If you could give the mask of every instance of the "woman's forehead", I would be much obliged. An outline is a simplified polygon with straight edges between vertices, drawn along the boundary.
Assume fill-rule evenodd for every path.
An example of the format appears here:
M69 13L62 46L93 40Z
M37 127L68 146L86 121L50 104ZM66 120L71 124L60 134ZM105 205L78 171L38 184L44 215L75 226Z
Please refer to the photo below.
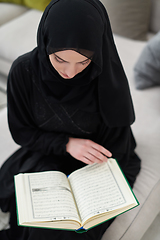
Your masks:
M67 62L75 61L76 62L82 62L88 59L87 57L81 54L76 51L72 50L65 50L61 51L55 52L55 55Z

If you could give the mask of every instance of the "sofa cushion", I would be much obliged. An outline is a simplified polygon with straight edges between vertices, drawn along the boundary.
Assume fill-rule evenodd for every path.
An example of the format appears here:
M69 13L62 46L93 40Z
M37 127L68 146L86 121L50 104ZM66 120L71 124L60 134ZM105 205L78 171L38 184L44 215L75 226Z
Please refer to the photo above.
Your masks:
M51 0L0 0L0 2L5 2L18 4L26 6L30 8L38 9L39 10L44 11L45 7L49 4Z
M12 138L8 127L7 118L7 108L2 109L0 111L0 140L1 138L0 150L1 154L0 155L0 167L7 158L15 151L19 148L19 145L18 145L14 142Z
M0 113L0 137L1 141L0 148L1 155L0 156L0 168L3 163L9 156L9 155L15 151L19 148L19 144L18 146L12 139L9 130L7 122L7 109L5 108L2 110L1 108ZM8 229L9 227L9 213L3 213L0 208L0 231L4 229Z
M43 11L44 11L45 7L49 4L51 0L26 0L22 1L25 2L23 4L28 7L37 9Z
M135 183L133 190L140 203L138 207L119 216L115 220L107 230L104 235L102 240L106 240L110 239L115 240L140 240L160 211L160 203L159 199L160 193L160 160L159 162L160 150L159 146L160 140L160 113L159 109L160 95L160 87L144 90L146 91L139 91L134 87L133 68L141 50L142 50L146 43L138 41L130 40L117 36L115 38L119 53L123 63L124 68L128 77L135 109L136 121L133 125L132 128L137 144L136 150L142 161L142 168Z
M16 4L22 4L23 2L23 0L0 0L0 2L4 2Z
M151 11L150 26L150 31L156 33L159 31L160 31L160 0L152 0Z
M154 36L147 44L141 53L139 58L135 65L134 70L135 80L135 84L137 89L143 89L157 85L160 85L160 32Z
M37 10L30 10L25 13L12 21L7 23L4 25L0 27L0 57L8 62L12 63L17 57L27 52L32 50L36 45L36 38L37 28L42 14L43 13Z
M29 9L23 6L12 4L4 3L0 3L0 26L15 18L16 18L25 12Z
M1 211L1 208L0 211L0 231L6 229L8 229L10 227L9 224L10 213L9 212L5 213Z
M140 1L138 0L130 1L132 0L102 0L102 2L106 8L110 19L113 32L117 34L128 38L137 39L145 39L149 26L150 8L151 0Z

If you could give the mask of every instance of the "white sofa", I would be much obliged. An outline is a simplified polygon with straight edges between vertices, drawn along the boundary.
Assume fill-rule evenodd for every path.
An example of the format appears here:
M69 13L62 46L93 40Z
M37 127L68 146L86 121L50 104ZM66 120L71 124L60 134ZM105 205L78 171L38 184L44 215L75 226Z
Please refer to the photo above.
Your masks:
M3 75L7 76L12 63L17 57L25 53L26 52L31 51L36 45L36 35L38 24L42 14L42 12L38 10L34 9L30 9L24 6L22 6L14 4L6 3L1 3L0 1L0 73L5 74Z
M142 50L148 42L137 41L114 35L119 54L128 78L136 114L136 121L132 127L137 143L137 148L136 150L142 161L142 168L134 186L134 191L140 203L140 206L128 212L117 217L116 219L103 236L103 240L140 240L160 211L160 201L159 199L160 193L160 114L159 101L160 103L160 87L151 88L141 91L135 89L133 68ZM25 11L17 17L4 24L0 27L0 61L4 63L4 65L0 66L0 72L7 74L11 63L18 55L22 54L24 50L29 51L36 45L36 29L42 13L36 10L22 9ZM0 164L2 164L8 156L14 152L19 147L13 141L10 135L7 124L7 110L5 109L0 112ZM8 227L8 215L0 214L0 229ZM11 52L7 47L10 47L11 41L13 34L15 34L14 47ZM6 47L4 43L4 52L1 45L4 40L4 36L6 36ZM31 24L30 32L26 31L27 24ZM13 29L13 26L17 28L16 35ZM23 35L23 40L19 37ZM26 44L24 48L23 42ZM2 30L3 35L1 35Z

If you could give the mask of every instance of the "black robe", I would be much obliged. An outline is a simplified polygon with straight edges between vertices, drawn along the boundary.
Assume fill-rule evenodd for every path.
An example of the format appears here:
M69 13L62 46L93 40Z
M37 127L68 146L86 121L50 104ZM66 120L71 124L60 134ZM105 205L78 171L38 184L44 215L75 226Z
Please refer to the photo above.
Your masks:
M132 187L140 168L140 160L134 151L136 144L130 126L134 121L134 113L133 106L127 79L120 60L115 46L107 13L104 7L99 0L52 0L45 10L40 22L37 35L37 48L31 52L19 57L13 64L8 79L8 119L10 131L15 142L22 147L16 152L5 162L0 170L0 206L3 211L8 211L11 213L10 224L10 229L7 231L0 232L0 239L32 240L33 239L62 240L67 239L99 240L112 220L106 222L82 234L69 231L20 227L17 226L13 176L18 173L43 171L48 170L58 170L68 174L77 169L86 165L82 162L75 159L66 152L66 145L70 137L89 139L103 146L111 152L113 157L117 159L128 180ZM70 79L63 79L54 68L49 60L49 55L62 50L70 50L75 51L91 60L90 65Z
M100 239L105 230L111 222L109 221L96 227L84 234L78 234L74 232L40 229L32 228L16 227L16 220L14 196L14 187L13 176L18 173L23 172L32 172L50 170L60 170L67 174L85 165L85 164L75 159L66 152L66 145L69 137L82 138L90 139L103 146L113 153L113 157L117 159L129 182L132 187L140 168L140 161L134 150L136 146L135 141L130 126L110 128L104 123L96 103L94 104L94 108L89 113L85 109L81 109L65 104L58 104L53 102L42 94L37 83L37 79L32 68L30 58L30 52L18 58L14 63L11 69L8 80L8 120L11 133L15 142L22 147L12 155L3 165L0 171L0 206L2 210L11 212L11 221L10 219L11 228L7 234L17 234L15 239L34 239L34 235L36 239L45 239L46 234L48 235L47 239L50 239L54 233L55 239ZM41 236L41 238L36 237Z

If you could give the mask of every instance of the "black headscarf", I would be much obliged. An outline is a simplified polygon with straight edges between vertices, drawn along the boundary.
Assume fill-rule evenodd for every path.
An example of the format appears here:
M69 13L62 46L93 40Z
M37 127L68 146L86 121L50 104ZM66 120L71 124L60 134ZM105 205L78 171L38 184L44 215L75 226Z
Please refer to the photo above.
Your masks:
M101 2L97 0L52 0L45 10L39 25L37 39L38 45L31 55L33 68L38 77L38 83L44 95L56 103L64 103L77 104L78 108L82 106L78 103L84 103L89 100L93 100L94 96L98 99L100 112L107 126L111 127L126 126L134 122L134 112L126 75L125 74L115 46L107 13ZM62 50L73 50L83 55L92 60L91 64L84 70L73 78L68 80L61 77L51 64L48 55ZM95 87L98 90L95 92Z

